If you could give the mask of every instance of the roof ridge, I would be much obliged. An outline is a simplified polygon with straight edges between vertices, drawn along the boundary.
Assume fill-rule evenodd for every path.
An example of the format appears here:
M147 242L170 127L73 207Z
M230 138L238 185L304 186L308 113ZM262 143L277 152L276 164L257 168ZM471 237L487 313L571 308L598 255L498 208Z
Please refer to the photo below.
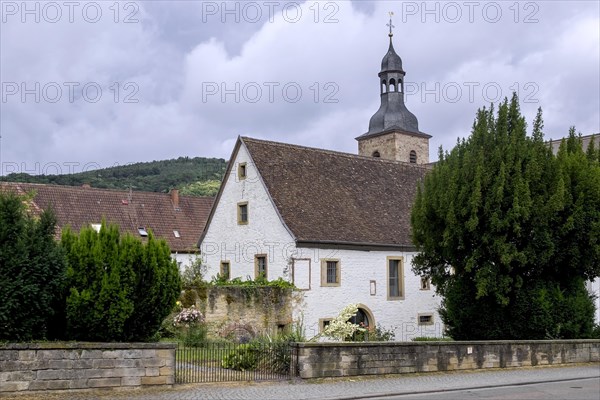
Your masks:
M243 142L246 141L255 142L273 145L281 147L288 147L309 150L331 155L345 157L351 159L360 159L372 162L386 163L396 165L402 165L410 168L431 169L425 164L417 164L401 161L372 157L350 153L307 146L273 141L248 137L241 137Z
M91 187L53 184L51 183L36 183L22 182L4 181L0 181L0 185L4 184L13 185L19 187L22 185L29 185L33 186L51 188L68 189L76 191L92 190L98 192L100 191L112 193L127 193L128 189L103 188ZM141 194L159 195L170 196L170 193L135 190L132 189L132 193ZM181 198L190 198L197 199L195 198L206 199L213 199L213 197L207 196L179 195L178 196Z

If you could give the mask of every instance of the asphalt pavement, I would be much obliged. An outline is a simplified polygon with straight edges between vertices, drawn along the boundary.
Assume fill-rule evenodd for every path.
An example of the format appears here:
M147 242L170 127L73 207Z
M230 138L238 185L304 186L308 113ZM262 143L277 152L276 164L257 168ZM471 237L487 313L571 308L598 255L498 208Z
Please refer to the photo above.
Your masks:
M600 377L553 382L547 382L530 384L503 386L490 388L474 389L407 395L396 395L374 398L369 398L373 400L537 400L541 399L548 400L598 400L600 397Z

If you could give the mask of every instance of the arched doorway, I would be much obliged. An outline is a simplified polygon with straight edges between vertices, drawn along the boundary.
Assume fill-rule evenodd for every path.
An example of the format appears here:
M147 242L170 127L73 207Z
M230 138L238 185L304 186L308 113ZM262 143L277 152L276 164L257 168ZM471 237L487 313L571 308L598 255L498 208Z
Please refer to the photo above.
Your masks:
M359 303L357 313L351 318L350 318L349 322L359 325L362 329L363 328L367 330L360 332L355 332L352 336L351 340L356 341L367 341L371 335L375 328L375 321L371 311L365 306Z
M349 322L360 325L362 327L375 329L375 321L372 313L369 308L363 305L364 304L359 304L358 310L355 316L352 317Z

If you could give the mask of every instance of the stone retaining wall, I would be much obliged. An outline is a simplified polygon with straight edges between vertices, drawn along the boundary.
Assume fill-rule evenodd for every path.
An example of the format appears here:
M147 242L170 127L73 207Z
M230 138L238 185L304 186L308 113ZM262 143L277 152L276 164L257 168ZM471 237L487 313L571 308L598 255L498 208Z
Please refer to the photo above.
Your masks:
M533 366L541 365L596 362L600 362L600 340L554 340L550 341L492 341L470 342L395 342L298 343L298 370L301 378L313 378L423 372Z
M138 387L149 385L172 385L174 381L175 355L176 345L166 343L28 343L26 344L10 344L0 345L0 392L38 391L42 390Z
M259 334L269 333L274 334L292 322L292 312L296 299L293 290L275 287L216 286L212 286L198 292L194 290L186 291L184 305L189 307L191 300L204 315L211 334L227 338L240 340L252 338Z

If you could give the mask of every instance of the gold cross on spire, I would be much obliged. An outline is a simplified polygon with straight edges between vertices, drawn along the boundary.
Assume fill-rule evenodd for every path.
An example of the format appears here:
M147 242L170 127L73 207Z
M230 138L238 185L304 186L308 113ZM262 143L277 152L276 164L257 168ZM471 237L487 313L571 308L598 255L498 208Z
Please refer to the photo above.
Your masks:
M392 17L394 14L391 10L389 13L390 19L389 23L385 25L389 27L389 37L391 38L393 35L392 29L395 28L395 27L392 22Z

